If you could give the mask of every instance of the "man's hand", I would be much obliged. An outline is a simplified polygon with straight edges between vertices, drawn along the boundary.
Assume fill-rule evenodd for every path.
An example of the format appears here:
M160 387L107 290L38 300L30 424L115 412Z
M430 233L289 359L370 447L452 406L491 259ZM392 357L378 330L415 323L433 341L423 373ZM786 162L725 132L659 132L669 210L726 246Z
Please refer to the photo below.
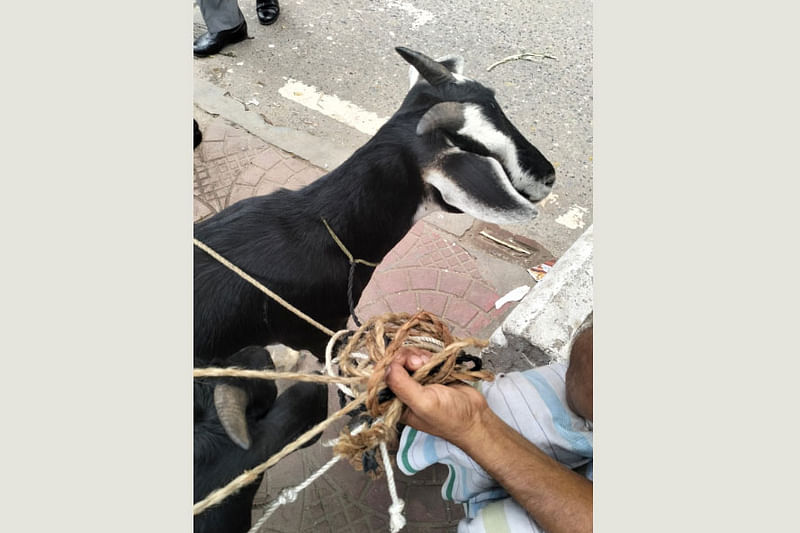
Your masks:
M401 347L396 353L393 361L387 369L385 380L389 387L408 408L401 419L403 423L422 431L442 438L460 446L473 434L489 409L484 397L473 387L463 384L422 386L410 376L408 370L414 372L430 360L430 353L419 348Z
M411 378L407 370L416 371L430 359L430 354L423 350L405 347L398 350L392 363L387 369L385 380L388 386L408 408L400 420L414 428L445 439L459 447L488 472L543 528L551 533L583 533L592 531L593 487L591 482L555 461L506 424L492 412L483 396L475 389L467 385L421 385Z

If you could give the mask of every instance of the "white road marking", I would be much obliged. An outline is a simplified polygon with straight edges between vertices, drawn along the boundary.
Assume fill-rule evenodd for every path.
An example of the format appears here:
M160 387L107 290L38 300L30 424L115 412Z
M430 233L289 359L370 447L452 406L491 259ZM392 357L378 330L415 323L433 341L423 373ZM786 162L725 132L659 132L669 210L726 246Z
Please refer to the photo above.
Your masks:
M388 0L386 3L389 8L397 8L406 12L414 18L411 29L416 30L421 26L433 20L435 16L431 12L426 10L417 8L409 2L405 2L394 0Z
M316 87L307 85L297 80L289 79L285 85L278 90L279 94L288 99L298 103L308 108L321 113L331 118L369 135L374 135L383 124L387 121L389 117L379 117L376 113L367 111L348 101L341 99L334 95L328 95L320 91Z
M588 209L577 205L573 204L571 208L565 213L554 221L570 229L585 228L585 223L583 219L584 215L588 213Z

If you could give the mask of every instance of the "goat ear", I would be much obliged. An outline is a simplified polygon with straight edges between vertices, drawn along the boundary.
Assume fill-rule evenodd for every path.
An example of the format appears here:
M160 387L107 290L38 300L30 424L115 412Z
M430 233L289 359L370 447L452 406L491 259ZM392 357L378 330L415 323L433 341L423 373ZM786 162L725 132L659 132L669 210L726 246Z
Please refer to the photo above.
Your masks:
M423 178L427 184L437 189L446 203L480 220L499 224L520 223L532 219L538 215L537 209L511 186L509 179L502 167L495 159L456 149L440 158L435 165L426 169L423 173Z
M450 131L457 131L464 126L466 108L465 104L457 102L441 102L431 107L423 116L418 123L416 130L416 135L422 135L432 130L441 128Z
M464 67L464 60L462 56L454 55L449 55L435 60L447 68L450 72L455 74L462 75Z
M422 77L432 85L436 86L447 82L456 81L450 70L444 65L421 53L404 47L397 47L396 50ZM412 87L417 81L410 79Z

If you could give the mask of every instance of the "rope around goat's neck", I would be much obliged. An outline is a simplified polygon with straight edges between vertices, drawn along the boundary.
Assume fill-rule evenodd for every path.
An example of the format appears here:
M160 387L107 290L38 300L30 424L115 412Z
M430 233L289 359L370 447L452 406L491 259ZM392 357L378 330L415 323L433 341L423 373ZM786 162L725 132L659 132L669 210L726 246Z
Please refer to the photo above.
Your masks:
M353 297L353 286L355 267L358 263L374 268L378 266L379 262L370 262L362 259L354 258L353 254L348 249L335 233L325 218L320 218L334 241L340 249L348 258L350 265L348 276L347 295L349 311L352 318L357 327L361 327L362 324L355 312L355 305Z
M373 268L378 266L379 262L372 262L361 259L355 258L353 255L338 237L328 223L325 218L320 218L331 236L337 245L340 249L347 257L350 263L359 263Z

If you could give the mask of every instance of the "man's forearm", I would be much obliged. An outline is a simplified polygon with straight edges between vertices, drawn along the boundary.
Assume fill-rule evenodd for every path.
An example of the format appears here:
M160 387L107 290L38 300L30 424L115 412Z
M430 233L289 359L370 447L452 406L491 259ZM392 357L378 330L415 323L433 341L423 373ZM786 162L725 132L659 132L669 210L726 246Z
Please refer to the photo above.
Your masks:
M486 409L469 434L460 438L455 443L479 464L549 533L571 533L592 531L593 489L591 482L555 461L506 424L490 410Z

